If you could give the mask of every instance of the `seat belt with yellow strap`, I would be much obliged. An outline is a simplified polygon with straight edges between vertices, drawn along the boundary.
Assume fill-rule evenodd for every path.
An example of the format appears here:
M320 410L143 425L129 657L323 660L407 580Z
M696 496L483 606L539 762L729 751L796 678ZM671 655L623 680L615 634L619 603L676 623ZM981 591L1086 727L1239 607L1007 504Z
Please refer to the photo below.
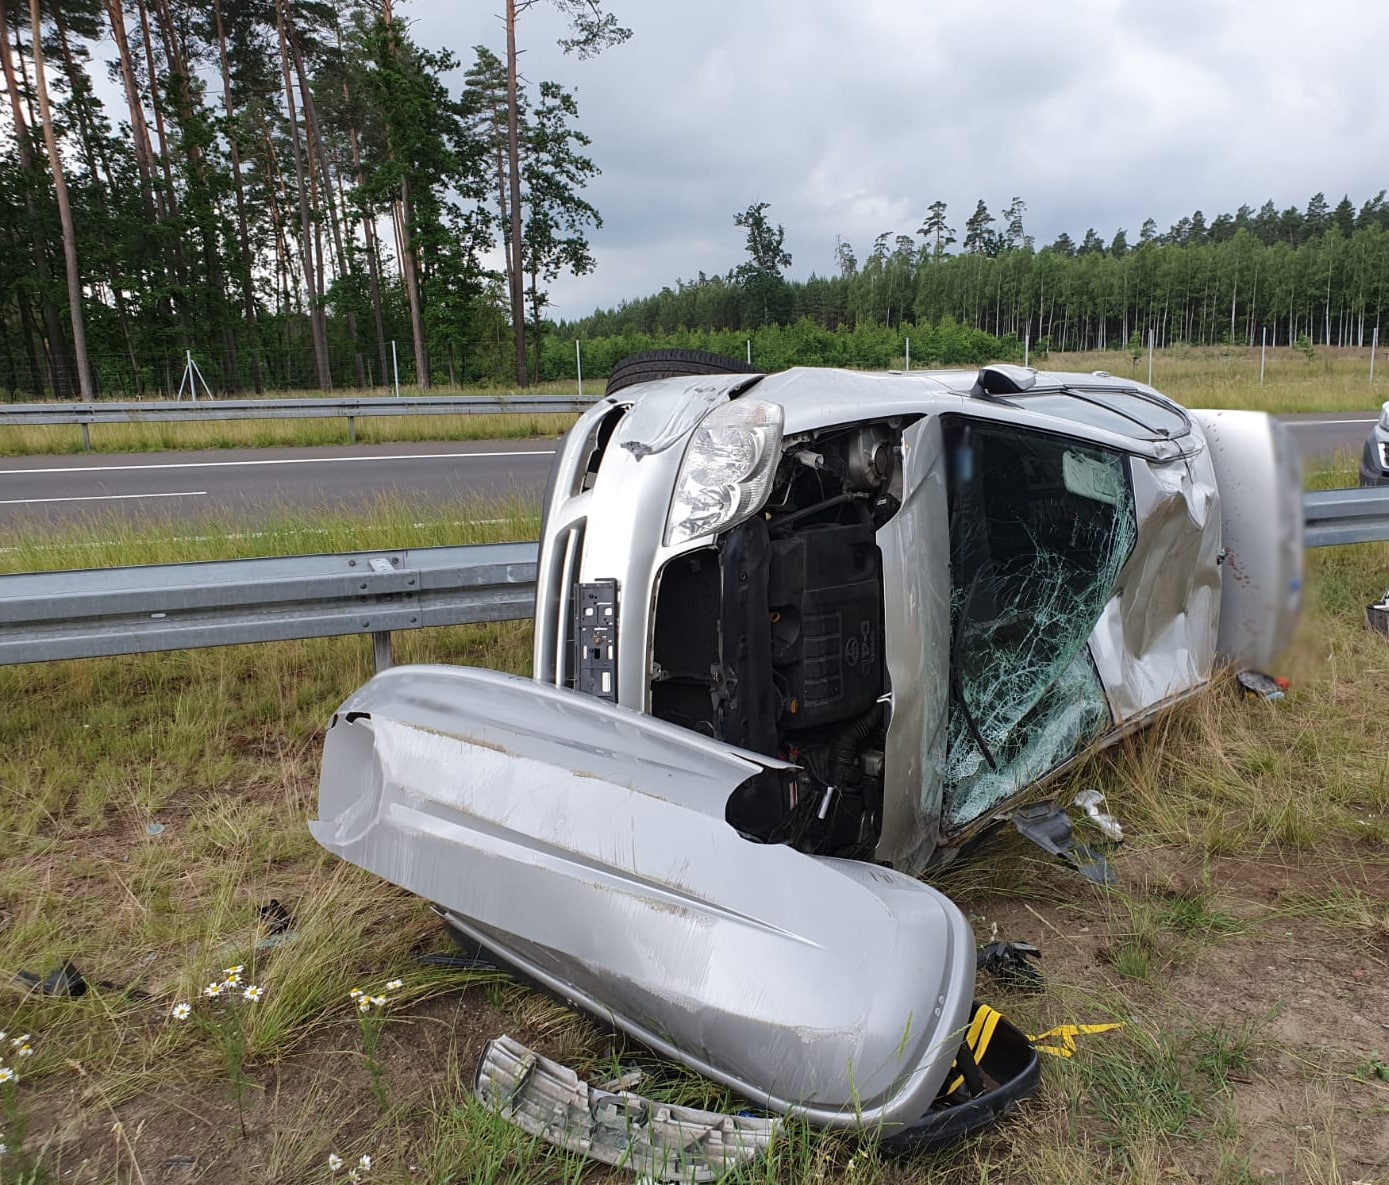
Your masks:
M996 1010L984 1003L977 1007L962 1044L973 1065L962 1067L958 1059L954 1067L958 1072L941 1093L943 1098L952 1095L964 1085L968 1077L975 1077L972 1071L982 1063L1002 1015ZM1122 1022L1090 1025L1061 1025L1035 1036L1029 1035L1028 1039L1039 1053L1066 1058L1072 1057L1077 1049L1075 1038L1080 1035L1098 1034L1123 1028ZM1053 1040L1061 1044L1047 1044Z

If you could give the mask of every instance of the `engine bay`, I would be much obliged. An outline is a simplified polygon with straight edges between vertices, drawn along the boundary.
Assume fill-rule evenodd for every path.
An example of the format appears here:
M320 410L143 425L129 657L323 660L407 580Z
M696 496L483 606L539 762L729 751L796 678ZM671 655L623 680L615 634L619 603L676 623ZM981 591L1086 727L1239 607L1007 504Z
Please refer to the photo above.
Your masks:
M652 715L736 746L796 763L802 772L787 790L752 784L728 803L727 821L751 840L789 843L803 850L854 858L870 857L880 835L888 682L884 658L882 560L874 534L900 507L900 421L833 428L784 439L771 494L759 514L719 535L713 545L676 557L662 569L656 602L650 694Z

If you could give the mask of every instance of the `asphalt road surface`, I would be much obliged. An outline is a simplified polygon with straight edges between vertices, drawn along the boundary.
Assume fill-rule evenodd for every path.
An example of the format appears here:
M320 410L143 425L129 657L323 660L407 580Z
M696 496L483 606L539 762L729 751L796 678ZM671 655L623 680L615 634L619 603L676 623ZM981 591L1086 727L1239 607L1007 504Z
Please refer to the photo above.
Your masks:
M384 495L417 500L423 505L461 498L498 498L514 492L540 498L555 445L551 439L454 443L419 443L78 456L71 455L0 458L0 533L23 524L57 524L95 515L116 515L139 522L180 520L218 511L250 523L271 509L328 508L348 514L362 510ZM1357 454L1378 413L1358 412L1285 417L1305 458L1325 457L1346 449Z
M0 458L0 533L23 523L58 523L109 514L140 522L187 519L211 513L225 513L249 523L270 510L326 508L348 514L362 511L383 496L417 500L423 505L462 498L500 498L515 493L540 499L556 441L543 438L528 441L416 442L394 444Z

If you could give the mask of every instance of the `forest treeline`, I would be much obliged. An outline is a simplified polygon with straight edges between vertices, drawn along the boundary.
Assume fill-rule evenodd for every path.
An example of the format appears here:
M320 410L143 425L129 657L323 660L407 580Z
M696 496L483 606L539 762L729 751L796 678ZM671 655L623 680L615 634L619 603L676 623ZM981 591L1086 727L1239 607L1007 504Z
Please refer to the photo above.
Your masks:
M548 4L567 20L566 47L587 58L630 35L595 0L498 0L505 45L473 47L459 76L454 55L421 45L388 0L0 0L4 99L0 101L0 389L10 398L158 397L178 390L190 356L216 394L380 386L512 381L573 377L577 339L588 375L602 375L621 354L662 345L698 346L741 355L750 341L758 366L811 362L884 367L901 357L910 336L914 362L950 364L1016 356L1025 337L1035 351L1125 345L1152 332L1157 344L1185 341L1368 343L1389 300L1389 208L1383 192L1360 205L1314 196L1304 209L1246 208L1208 220L1198 212L1162 233L1150 219L1136 235L1062 237L1040 247L1027 232L1020 198L995 217L981 200L958 230L944 202L930 204L916 230L881 234L862 255L839 241L830 274L788 281L791 257L764 201L732 216L747 235L745 256L727 268L573 322L551 322L547 290L561 274L582 275L597 265L589 239L602 217L584 193L597 170L574 95L559 84L518 76L515 65L527 9Z
M582 192L595 172L573 94L555 83L517 77L517 22L537 3L557 8L569 23L564 46L586 57L630 35L592 0L504 0L505 51L475 47L460 89L444 82L458 64L452 54L419 46L388 0L0 0L4 97L0 127L0 382L11 398L162 394L178 388L188 356L217 393L381 385L398 369L402 382L420 384L509 371L524 385L544 319L548 286L561 272L583 273L595 265L586 236L601 218ZM121 99L102 103L95 85L103 70Z
M785 337L805 344L801 362L830 364L868 356L876 366L902 361L906 337L921 362L971 363L989 339L992 357L1020 356L1024 337L1035 352L1116 348L1148 343L1235 344L1370 346L1389 305L1389 204L1384 190L1358 206L1347 196L1333 207L1318 193L1302 208L1246 207L1208 219L1200 210L1163 231L1149 218L1132 240L1122 228L1107 241L1090 228L1077 242L1066 233L1040 248L1025 227L1026 205L1017 197L996 218L981 199L959 232L951 226L946 203L933 202L915 233L881 233L861 260L848 242L836 243L834 274L787 281L769 243L779 252L783 228L771 225L763 203L743 213L761 218L748 232L748 262L724 275L704 276L558 327L561 339L582 339L586 353L608 355L628 346L702 345L742 354L742 342L768 325L784 328L765 342L775 357ZM547 372L561 373L566 360L563 340L547 346Z

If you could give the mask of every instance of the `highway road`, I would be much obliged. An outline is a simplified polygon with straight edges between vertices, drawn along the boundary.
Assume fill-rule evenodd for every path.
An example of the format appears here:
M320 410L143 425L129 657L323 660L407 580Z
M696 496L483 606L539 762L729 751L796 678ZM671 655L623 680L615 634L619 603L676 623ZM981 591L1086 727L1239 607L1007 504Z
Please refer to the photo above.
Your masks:
M350 515L385 495L417 500L423 505L462 498L498 498L514 492L539 498L555 446L554 440L541 440L390 444L77 456L71 455L0 458L0 535L24 524L52 525L105 514L140 522L183 520L217 512L249 523L273 509L328 508ZM1347 449L1357 454L1378 413L1360 412L1285 417L1305 458L1319 458Z
M506 497L509 493L537 497L543 489L556 442L552 438L514 441L415 442L391 444L0 458L0 533L27 523L58 523L111 514L138 522L181 520L219 513L248 523L276 509L325 508L352 515L383 497L395 496L428 504L445 500Z

